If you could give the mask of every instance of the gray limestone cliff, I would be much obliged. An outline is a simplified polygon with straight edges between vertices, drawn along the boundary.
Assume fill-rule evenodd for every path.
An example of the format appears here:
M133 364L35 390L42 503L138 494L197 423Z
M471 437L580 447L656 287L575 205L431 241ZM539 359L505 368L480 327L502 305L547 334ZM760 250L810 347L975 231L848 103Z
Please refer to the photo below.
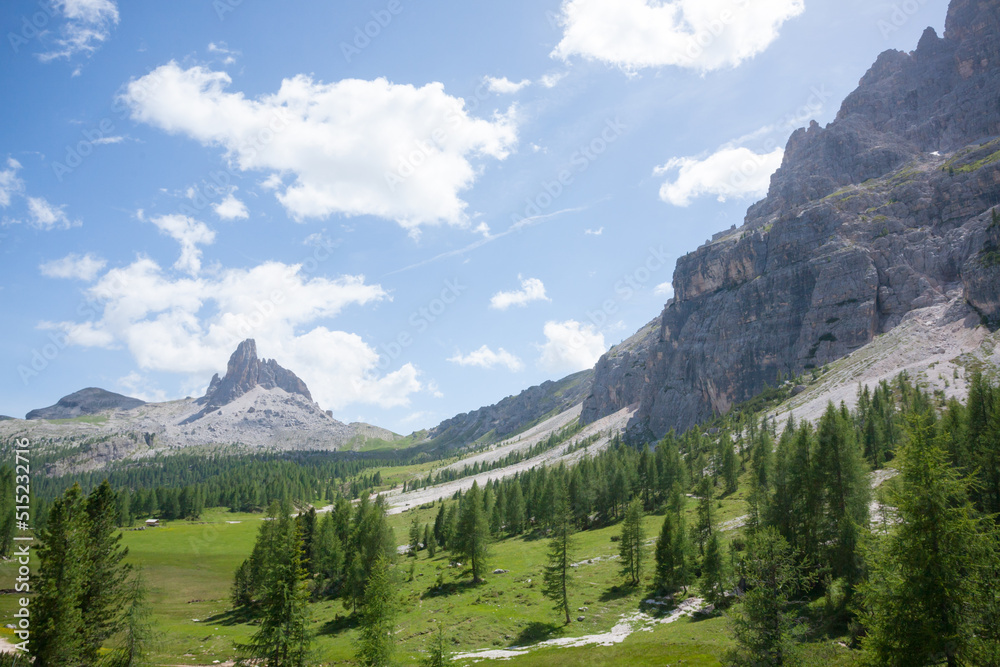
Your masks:
M939 303L953 303L946 318L996 324L1000 318L1000 138L1000 0L953 0L949 9L944 38L928 28L913 53L890 51L881 54L829 125L799 129L789 138L781 168L772 176L768 197L749 208L744 225L683 256L677 263L673 280L675 295L657 318L629 340L608 352L597 364L591 393L584 401L582 419L588 423L635 402L640 405L631 427L640 434L658 436L672 428L682 430L715 413L723 413L776 381L838 359L896 326L911 310Z

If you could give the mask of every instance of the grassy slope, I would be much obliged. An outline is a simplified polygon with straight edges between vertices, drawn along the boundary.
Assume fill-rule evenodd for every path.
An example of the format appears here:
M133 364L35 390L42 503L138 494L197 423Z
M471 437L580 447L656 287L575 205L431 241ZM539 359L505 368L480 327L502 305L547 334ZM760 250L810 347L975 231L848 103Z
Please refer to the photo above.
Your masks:
M417 664L439 620L444 624L450 647L454 652L525 645L545 639L608 632L623 614L634 612L651 593L652 547L648 547L643 585L635 589L619 587L618 561L605 560L575 568L571 606L586 620L564 626L540 591L547 541L520 537L496 542L489 568L509 569L507 574L488 575L483 586L470 587L468 569L450 567L451 554L442 551L432 560L422 551L417 559L402 557L398 565L403 603L397 632L400 664ZM254 628L229 615L228 593L233 571L250 552L261 517L209 509L203 523L171 522L160 528L123 533L133 562L142 566L149 583L156 624L161 636L155 655L160 663L207 665L233 657L232 643L248 639ZM673 663L714 666L729 641L722 617L698 621L687 619L632 634L625 642L608 647L542 648L509 661L515 665L647 665ZM315 664L330 664L352 660L356 631L340 601L313 604L314 629L317 634ZM577 534L576 560L615 555L618 545L610 540L619 530L617 526ZM718 523L745 513L741 492L720 502L715 518ZM399 542L405 542L413 511L390 517ZM0 594L0 625L11 621L17 596ZM13 588L14 566L9 562L0 564L0 588ZM645 522L647 542L656 536L662 516L647 516ZM415 510L422 522L432 522L436 509ZM434 591L439 573L444 577L445 594ZM688 500L689 526L694 520L694 500ZM413 580L408 582L411 563L415 563ZM830 664L835 656L824 656L822 664Z

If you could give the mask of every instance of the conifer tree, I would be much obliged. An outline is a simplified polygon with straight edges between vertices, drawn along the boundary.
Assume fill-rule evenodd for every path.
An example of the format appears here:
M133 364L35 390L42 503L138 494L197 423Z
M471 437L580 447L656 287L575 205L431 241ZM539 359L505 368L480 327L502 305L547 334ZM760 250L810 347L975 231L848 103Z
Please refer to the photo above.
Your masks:
M124 562L129 550L121 545L122 534L116 529L118 512L116 495L108 481L104 482L92 491L84 503L87 516L86 558L87 578L79 601L83 622L84 660L96 664L99 648L116 630L119 613L125 601L131 567Z
M654 583L661 592L671 595L686 583L688 575L687 561L688 557L687 541L682 518L669 510L665 516L655 550L655 566Z
M793 551L775 528L767 526L748 537L746 553L740 567L740 574L748 587L740 598L740 602L729 616L729 628L737 646L726 655L726 664L736 666L747 665L776 666L798 664L792 635L794 615L789 607L790 596L810 583L804 567L798 564Z
M724 599L726 584L725 562L717 533L713 533L707 543L705 549L705 555L702 561L700 587L703 595L712 605L719 605Z
M830 403L819 424L815 459L816 479L821 493L823 512L820 525L820 541L829 545L825 562L829 563L833 577L845 577L849 584L855 584L861 575L862 565L858 545L862 531L868 526L870 491L866 465L848 419Z
M387 667L391 665L395 647L393 634L398 606L395 583L388 559L383 555L379 555L373 564L364 599L364 606L360 621L360 635L356 656L358 663L365 667Z
M642 565L642 551L644 536L642 525L642 512L641 499L636 498L626 507L620 537L620 550L622 575L627 578L629 584L636 585L640 582Z
M434 634L428 649L428 655L423 663L424 667L444 667L452 662L446 650L446 646L443 631L443 625L439 623L436 631Z
M1000 568L995 528L977 518L968 497L969 483L947 465L947 456L936 442L933 424L928 415L912 416L907 427L908 441L900 453L901 487L889 497L897 512L898 523L888 528L887 534L874 536L867 551L869 574L859 589L861 601L860 619L868 633L861 643L870 663L884 665L949 664L995 664L1000 655L996 617L995 575Z
M523 492L521 488L521 484L515 480L511 490L506 496L505 521L508 533L514 535L520 534L523 530L525 518L525 508Z
M480 583L486 567L486 562L489 556L489 531L488 518L485 513L482 500L482 495L476 482L473 485L463 499L461 506L461 512L456 539L458 551L469 561L473 576L473 583Z
M544 594L555 603L555 608L564 613L566 625L571 622L568 595L570 584L574 526L572 513L565 490L558 491L554 501L552 537L549 544L548 561L544 574Z
M84 497L79 485L75 485L52 504L45 527L40 534L40 545L37 552L40 565L35 581L37 595L33 602L34 612L32 640L29 647L36 664L42 667L77 667L82 664L85 652L83 620L80 602L89 572L85 556L88 522Z
M274 503L267 523L274 524L270 533L271 547L264 565L260 602L261 618L260 626L247 644L236 646L241 655L240 664L259 664L265 667L307 667L311 637L308 629L309 617L308 599L309 593L305 579L307 574L302 564L301 535L297 521L291 517L291 505Z
M151 618L153 614L148 602L145 581L141 572L136 572L128 582L124 603L124 610L121 620L121 631L117 643L100 663L101 667L139 667L149 664L149 652L156 635Z

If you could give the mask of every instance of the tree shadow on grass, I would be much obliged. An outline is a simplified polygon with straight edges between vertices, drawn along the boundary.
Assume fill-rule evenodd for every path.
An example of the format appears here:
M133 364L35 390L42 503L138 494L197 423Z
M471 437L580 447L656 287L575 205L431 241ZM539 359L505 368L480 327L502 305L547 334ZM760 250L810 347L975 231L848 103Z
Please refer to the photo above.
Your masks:
M557 625L551 623L533 622L525 626L517 636L512 641L511 646L522 646L536 643L562 634L563 626Z
M454 594L468 591L479 587L486 583L483 581L475 583L470 579L457 582L448 582L439 586L435 584L431 586L423 593L422 598L446 597Z
M237 609L232 609L222 613L216 614L205 619L201 622L207 624L229 626L249 623L255 619L255 616L251 610L246 608L241 608Z
M324 623L318 631L319 635L327 636L336 635L358 626L357 614L350 614L342 616L338 613L334 618Z
M604 591L598 599L602 602L608 602L626 597L634 593L637 589L633 586L626 585L622 586L616 585Z

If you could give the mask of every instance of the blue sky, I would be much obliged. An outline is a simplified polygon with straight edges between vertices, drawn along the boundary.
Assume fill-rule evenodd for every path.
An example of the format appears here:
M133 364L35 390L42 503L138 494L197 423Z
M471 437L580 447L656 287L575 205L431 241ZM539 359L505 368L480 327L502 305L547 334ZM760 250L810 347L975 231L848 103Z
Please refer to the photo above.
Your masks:
M406 0L277 3L233 0L120 3L108 0L15 1L3 3L0 85L7 93L0 133L0 374L0 414L18 416L86 386L98 386L153 401L200 395L242 338L255 337L259 352L300 374L321 406L345 421L363 420L406 433L585 367L659 313L669 296L674 261L716 232L740 223L748 205L762 196L790 132L814 119L827 124L878 54L889 48L912 50L926 25L943 32L945 0L886 3L855 0L512 0L502 3L417 3Z

